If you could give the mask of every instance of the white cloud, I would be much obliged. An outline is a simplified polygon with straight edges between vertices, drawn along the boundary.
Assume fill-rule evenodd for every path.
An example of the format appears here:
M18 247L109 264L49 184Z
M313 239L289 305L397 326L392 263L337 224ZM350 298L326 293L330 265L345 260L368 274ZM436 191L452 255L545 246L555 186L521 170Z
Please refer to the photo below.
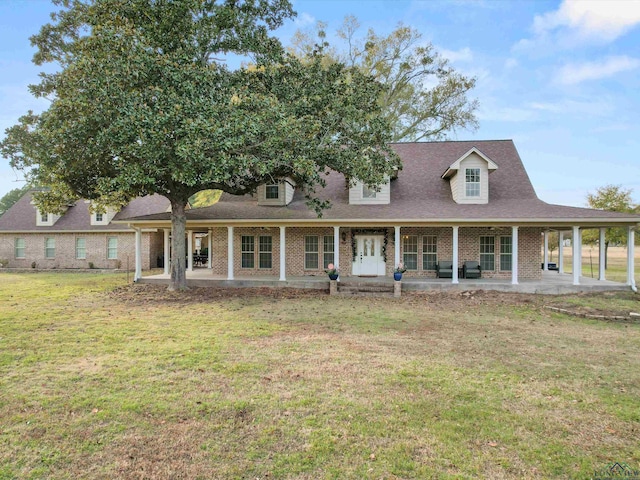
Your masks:
M465 47L458 50L451 50L443 48L439 48L439 53L445 58L452 62L469 62L473 60L473 53L469 47Z
M298 28L303 27L310 25L312 25L316 23L316 18L311 15L305 12L303 12L296 17L294 21L294 22Z
M606 41L612 41L640 23L640 0L595 0L591 1L579 0L564 0L558 10L534 17L533 30L538 36L562 28L567 28L571 30L581 38L594 38Z
M585 81L594 80L611 77L619 73L636 69L640 66L640 59L633 58L626 56L614 56L601 61L578 64L570 64L566 65L561 69L556 77L557 82L564 85L574 85Z
M582 47L589 44L606 44L612 42L640 24L640 0L563 0L558 9L534 17L532 28L533 36L519 40L512 47L512 52L527 52L537 55L544 55L558 49L572 49Z

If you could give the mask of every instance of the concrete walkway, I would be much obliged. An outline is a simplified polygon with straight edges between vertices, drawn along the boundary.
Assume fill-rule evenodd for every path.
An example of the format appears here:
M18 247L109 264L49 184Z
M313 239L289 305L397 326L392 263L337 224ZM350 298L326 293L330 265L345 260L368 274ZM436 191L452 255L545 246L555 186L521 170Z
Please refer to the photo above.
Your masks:
M630 290L629 286L622 283L607 281L601 281L588 277L580 277L580 285L576 286L572 284L573 275L550 272L543 272L541 281L529 280L523 280L517 285L512 285L508 279L460 279L457 285L452 284L450 279L433 279L404 277L402 281L402 291L454 291L487 290L524 293L559 294L620 290ZM255 287L293 288L329 290L329 278L325 275L288 277L286 281L279 281L277 276L255 276L237 277L233 280L227 280L225 276L211 274L211 270L204 268L196 268L191 272L187 272L187 285L195 287L221 287L232 288ZM381 284L393 284L393 277L359 277L341 277L341 281L347 284L360 284L364 283ZM141 277L138 283L147 284L169 284L169 276L164 274Z

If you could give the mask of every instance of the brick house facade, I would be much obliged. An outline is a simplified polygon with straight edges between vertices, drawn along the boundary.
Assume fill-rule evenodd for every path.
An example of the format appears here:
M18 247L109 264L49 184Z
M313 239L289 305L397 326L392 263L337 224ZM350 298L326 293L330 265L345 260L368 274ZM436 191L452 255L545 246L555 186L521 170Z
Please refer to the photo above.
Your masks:
M427 279L436 277L436 265L443 260L455 263L452 283L457 283L465 261L480 262L483 278L503 279L515 284L521 279L538 280L542 278L541 264L547 265L540 253L542 241L549 231L568 232L579 242L582 230L616 226L628 228L631 248L635 228L640 222L640 216L548 204L538 199L513 142L509 140L494 141L397 143L392 146L401 159L404 168L382 185L372 188L357 181L347 181L341 173L328 171L325 187L315 192L319 199L330 201L331 206L320 218L308 209L302 190L295 187L295 180L287 178L259 187L253 195L237 196L224 194L214 206L187 211L187 232L209 235L211 274L231 280L241 277L274 277L284 280L288 277L321 276L328 262L339 265L340 276L392 276L395 267L402 261L408 269L403 275ZM166 212L121 220L139 228L170 228L170 218ZM573 264L573 272L581 272L581 265ZM579 273L574 273L574 285L579 283Z
M322 200L330 201L331 207L320 218L307 207L303 192L290 177L259 187L253 195L237 196L224 193L214 206L187 210L188 271L203 263L202 249L206 248L206 265L217 277L273 277L280 278L324 275L327 263L338 264L341 276L391 276L401 261L407 268L404 276L428 279L436 277L436 266L445 261L454 263L452 283L457 283L466 261L480 262L483 278L494 278L517 284L519 280L541 280L541 264L548 265L540 253L542 238L551 230L570 232L578 249L582 229L598 228L603 236L605 227L626 227L629 233L629 251L633 249L634 230L640 223L640 216L548 204L538 199L512 140L497 141L400 143L391 145L402 160L403 169L382 185L371 187L332 171L327 172L326 185L315 193ZM8 259L9 267L70 268L119 268L135 266L137 280L142 270L156 266L160 257L168 256L171 222L168 200L156 195L137 199L98 225L85 200L74 203L61 217L39 218L29 193L0 218L0 259ZM579 284L580 255L577 249L573 256L574 284ZM169 261L164 262L165 274L169 274ZM197 241L202 251L193 251ZM633 274L627 280L633 285Z
M96 217L90 211L88 202L81 200L69 206L63 215L53 217L47 226L38 221L39 213L32 200L32 192L28 192L0 218L0 259L6 260L8 268L67 269L133 269L135 264L135 231L123 225L116 225L106 221L96 222ZM160 229L145 229L141 235L142 269L155 268L163 251L163 235ZM135 200L114 215L113 219L149 212L166 211L168 203L162 197L154 196Z

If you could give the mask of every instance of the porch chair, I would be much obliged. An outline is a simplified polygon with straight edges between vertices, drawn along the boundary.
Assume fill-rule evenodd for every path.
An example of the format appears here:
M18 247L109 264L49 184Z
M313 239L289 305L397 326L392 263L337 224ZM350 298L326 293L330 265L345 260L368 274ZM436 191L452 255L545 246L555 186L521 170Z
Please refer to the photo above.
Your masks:
M440 261L436 264L436 278L452 278L453 274L453 261L444 260Z
M465 279L470 278L481 278L481 268L478 261L465 261L463 265L463 276Z

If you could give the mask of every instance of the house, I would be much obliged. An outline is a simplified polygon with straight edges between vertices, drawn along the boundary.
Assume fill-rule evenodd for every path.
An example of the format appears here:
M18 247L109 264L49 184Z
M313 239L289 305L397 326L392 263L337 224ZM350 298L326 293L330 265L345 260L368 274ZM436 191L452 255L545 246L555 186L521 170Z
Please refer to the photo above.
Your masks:
M453 141L422 143L398 143L391 145L403 161L403 169L382 185L372 188L359 182L351 186L341 173L329 172L326 187L317 192L321 199L329 199L333 205L319 218L306 206L303 194L290 178L259 187L254 195L236 196L226 194L213 206L187 211L188 270L193 270L193 238L207 235L209 250L208 265L213 274L229 279L271 276L283 281L290 277L324 275L324 269L329 263L338 264L342 278L352 276L392 276L393 268L402 261L407 268L406 277L435 278L438 262L453 261L452 283L459 283L464 261L480 261L482 278L497 278L516 285L521 280L538 280L542 279L541 264L541 239L550 230L560 231L560 243L567 231L577 240L584 229L599 229L602 236L606 227L626 227L629 233L629 262L628 284L633 286L633 238L640 216L548 204L537 197L513 142L509 140L491 141ZM163 212L114 221L141 230L164 230L164 250L168 252L170 216ZM573 254L573 284L580 284L581 255ZM573 241L575 252L580 252L581 241ZM604 280L604 268L599 277Z
M0 259L8 260L8 268L64 269L71 268L103 268L108 269L135 268L135 232L126 225L114 223L117 219L169 211L169 202L164 197L157 195L135 199L119 211L111 209L101 213L90 211L90 201L80 200L68 205L62 215L39 211L33 202L33 191L29 191L0 217ZM141 268L146 269L156 266L158 257L163 253L163 232L152 228L141 231L140 254Z

